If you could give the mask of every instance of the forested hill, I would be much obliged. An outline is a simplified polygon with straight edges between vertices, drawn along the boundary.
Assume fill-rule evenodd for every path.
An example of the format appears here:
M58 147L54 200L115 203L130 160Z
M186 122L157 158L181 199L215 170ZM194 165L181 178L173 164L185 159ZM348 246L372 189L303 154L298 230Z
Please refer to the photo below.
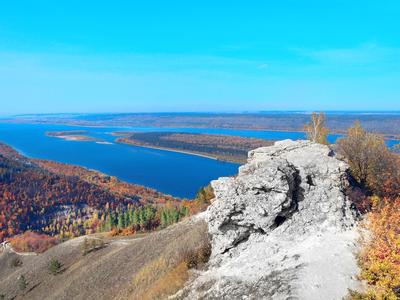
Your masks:
M89 170L75 166L41 160L35 160L24 157L7 145L0 143L0 240L30 230L66 238L94 232L101 230L110 230L115 226L128 224L135 212L143 211L143 216L140 220L136 220L136 229L150 229L160 222L156 215L160 215L159 208L165 206L177 210L181 202L177 199L145 187L126 183L96 171Z

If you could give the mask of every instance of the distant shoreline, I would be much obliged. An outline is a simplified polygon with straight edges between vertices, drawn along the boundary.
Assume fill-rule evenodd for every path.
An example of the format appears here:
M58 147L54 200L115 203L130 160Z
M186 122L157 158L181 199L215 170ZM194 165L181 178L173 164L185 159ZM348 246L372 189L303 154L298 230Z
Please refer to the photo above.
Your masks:
M112 125L106 124L102 125L98 124L95 125L93 124L62 122L53 122L35 121L31 122L27 121L19 121L7 119L8 120L0 120L0 123L27 124L57 125L69 126L73 127L94 128L124 128L128 129L135 128L155 128L155 130L160 128L165 129L169 129L173 128L178 129L205 129L226 130L228 131L233 130L258 131L262 132L264 131L288 133L288 132L299 133L305 133L305 131L300 129L275 129L261 128L239 127L228 127L230 128L222 127L193 126L151 126L153 125L145 126L123 125ZM389 140L400 141L400 134L396 134L388 133L377 132L377 134L382 136L385 140ZM333 130L329 132L329 135L346 135L348 130ZM229 135L227 134L221 134L224 135Z

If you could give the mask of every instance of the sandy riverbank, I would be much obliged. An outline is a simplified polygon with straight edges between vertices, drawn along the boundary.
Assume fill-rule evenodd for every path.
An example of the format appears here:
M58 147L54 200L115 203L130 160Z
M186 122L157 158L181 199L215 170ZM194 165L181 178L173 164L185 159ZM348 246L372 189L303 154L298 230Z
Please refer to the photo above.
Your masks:
M147 145L142 145L133 143L129 143L118 141L117 140L118 143L145 148L160 150L165 151L180 153L189 155L193 155L205 158L216 160L222 160L216 157L203 154L194 152L180 150L169 148L159 147Z

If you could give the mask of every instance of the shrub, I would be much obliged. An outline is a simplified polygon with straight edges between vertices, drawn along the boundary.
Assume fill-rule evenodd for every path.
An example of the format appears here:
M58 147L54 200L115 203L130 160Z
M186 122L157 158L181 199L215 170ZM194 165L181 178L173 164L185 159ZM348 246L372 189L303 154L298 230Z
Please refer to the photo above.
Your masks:
M387 200L375 201L372 212L369 215L369 221L367 228L372 236L364 242L364 246L359 258L362 270L361 275L361 279L366 280L371 287L366 294L358 294L352 299L399 299L400 295L400 198L394 201ZM355 298L360 296L365 298Z
M18 286L21 291L25 290L27 287L27 282L24 275L22 275L18 277Z
M9 266L14 268L16 267L20 267L22 265L22 261L19 259L21 258L15 257L13 259L12 257L12 261L11 259Z
M135 228L132 226L124 228L118 228L116 227L114 228L109 232L106 234L110 237L123 236L127 236L134 235L136 232Z
M60 272L62 264L56 259L54 258L52 258L49 263L48 266L48 268L51 273L51 274L55 275Z
M129 236L135 234L136 231L135 230L133 227L126 227L128 228L124 228L121 233L121 235L125 236Z
M209 258L211 254L211 245L208 240L204 240L202 245L198 248L185 251L183 255L183 260L188 268L189 269L196 268L201 266L208 262Z
M376 296L370 291L364 292L360 292L352 290L349 290L349 297L345 298L347 299L348 298L352 300L377 300ZM388 298L387 300L389 300Z
M95 238L89 239L85 237L81 244L81 249L82 255L85 255L91 252L104 248L105 244L103 240L101 239Z
M394 154L390 152L382 136L367 132L362 128L360 123L356 122L354 126L348 130L348 135L345 137L338 140L338 151L346 159L350 166L352 176L357 180L360 185L369 189L374 193L382 196L389 183L393 189L394 185L389 182L394 180L397 181L398 165ZM398 191L392 191L396 193Z
M349 195L361 213L368 213L368 221L365 225L367 229L362 242L362 249L359 255L359 262L361 269L360 279L368 282L368 288L366 292L350 291L350 298L354 300L391 300L400 299L400 174L400 165L398 155L391 152L382 137L376 134L367 132L362 128L360 123L356 122L354 126L348 130L348 136L338 140L338 152L342 154L349 164L353 178L358 182L359 187L353 189Z
M18 252L32 252L41 253L58 244L60 240L56 237L52 237L44 234L40 234L30 231L24 233L11 238L9 240L14 250Z
M113 237L121 235L122 231L122 229L116 227L112 229L108 234L108 236Z
M370 211L372 207L372 201L371 197L365 189L360 187L356 186L355 187L356 183L352 183L346 190L346 194L359 213L364 214Z
M82 254L82 255L86 255L88 253L89 249L89 242L87 238L83 238L85 239L83 240L80 246Z
M211 185L212 184L210 184L206 186L201 188L198 192L194 200L191 204L190 211L192 215L202 211L206 210L209 205L211 204L211 200L215 198L214 190L213 189Z

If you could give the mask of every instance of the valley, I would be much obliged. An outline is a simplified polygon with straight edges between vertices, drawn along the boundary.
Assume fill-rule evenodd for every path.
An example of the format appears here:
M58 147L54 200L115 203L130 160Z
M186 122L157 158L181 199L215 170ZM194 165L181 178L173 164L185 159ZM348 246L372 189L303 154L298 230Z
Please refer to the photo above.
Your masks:
M0 140L16 149L27 157L36 158L78 166L99 171L129 183L145 186L175 197L190 199L195 197L200 188L207 185L211 180L223 176L229 176L235 173L239 165L186 154L126 145L114 142L115 137L110 134L114 131L122 131L128 128L94 128L41 124L0 124ZM106 142L73 142L47 136L45 132L58 132L84 129L86 135L103 140Z
M10 147L4 144L0 144L0 241L13 236L29 231L33 231L51 236L56 236L61 240L92 233L111 230L115 228L122 230L129 228L130 232L153 230L159 227L164 227L179 220L190 213L190 204L173 197L142 186L127 183L99 172L80 167L44 160L30 159L20 154Z

